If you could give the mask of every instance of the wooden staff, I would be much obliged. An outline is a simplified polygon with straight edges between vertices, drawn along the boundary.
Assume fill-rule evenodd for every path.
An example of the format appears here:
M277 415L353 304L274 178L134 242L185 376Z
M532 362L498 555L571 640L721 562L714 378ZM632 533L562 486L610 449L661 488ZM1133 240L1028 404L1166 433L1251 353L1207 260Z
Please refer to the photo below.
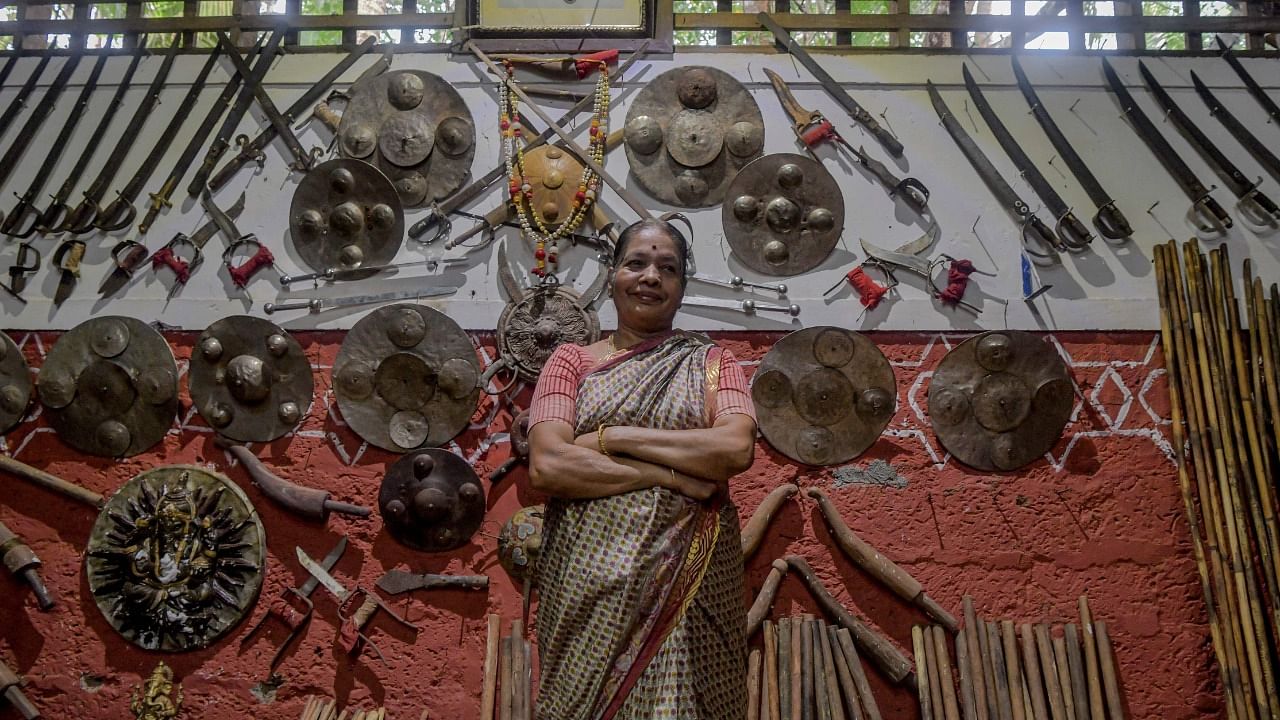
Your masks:
M1018 647L1015 629L1013 622L1008 620L999 622L999 634L1002 651L1006 664L1006 679L1010 697L1009 711L1012 720L1028 720L1032 715L1025 710L1029 705L1029 696L1024 703L1025 691L1018 651Z
M827 642L830 646L840 692L844 700L844 710L849 720L864 720L861 708L861 703L859 694L846 658L839 643L838 630L835 626L827 627Z
M512 639L512 684L513 688L512 715L513 720L527 720L527 708L525 704L526 694L526 671L523 632L524 626L522 620L516 619L511 622L510 630Z
M104 496L5 455L0 455L0 471L10 474L40 486L98 510L104 507L106 503Z
M834 661L832 645L828 626L820 619L818 625L818 640L821 646L823 663L825 668L827 691L827 700L831 707L831 714L832 720L846 720L844 709L840 699L841 695L838 669Z
M499 720L512 720L513 700L513 681L512 670L513 658L511 637L503 637L500 642L499 669Z
M761 501L753 515L743 527L741 534L743 559L744 563L752 557L762 543L765 531L784 502L793 496L798 492L798 486L788 483L775 488Z
M785 617L779 620L778 625L778 695L781 720L793 720L791 709L792 628L793 618Z
M814 619L812 615L803 615L802 619L801 640L801 655L802 661L801 676L802 680L801 697L802 720L815 720L815 682L814 671L815 665L813 653L813 631Z
M977 712L975 702L972 676L968 662L967 633L963 630L956 635L956 667L958 671L960 687L960 697L962 713L965 720L974 720Z
M816 717L820 720L835 720L835 710L839 708L838 693L835 698L830 697L834 679L833 668L827 662L827 658L823 646L826 625L822 618L817 618L810 627L813 637L814 681Z
M764 639L763 675L765 680L762 685L764 698L762 704L764 708L761 713L762 718L768 720L780 720L779 685L778 639L774 624L770 620L765 620L763 625Z
M1105 621L1098 620L1095 624L1095 629L1097 636L1099 656L1109 717L1113 720L1124 720L1125 716L1121 695L1119 689L1113 651Z
M1102 720L1106 718L1103 702L1102 686L1093 623L1086 595L1081 595L1078 601L1078 607L1081 623L1080 627L1084 650L1086 675L1089 692L1089 708L1091 717L1097 720Z
M788 555L785 562L803 579L815 601L832 620L849 629L860 648L869 655L872 662L894 683L912 683L911 663L890 641L853 616L850 612L834 599L805 559L796 555Z
M1024 678L1030 697L1034 720L1050 720L1049 710L1046 705L1043 682L1031 625L1025 622L1020 626L1022 655L1024 670Z
M522 639L523 653L523 675L521 679L522 697L522 720L532 720L534 716L532 674L533 670L532 651L532 643L527 639Z
M752 649L749 654L747 676L747 720L760 720L760 712L761 662L761 653L759 649Z
M933 635L929 625L917 626L922 632L924 647L924 654L916 658L917 665L923 664L925 670L927 670L932 710L935 717L941 720L948 720L942 692L936 649ZM921 676L927 674L922 670Z
M1053 720L1071 720L1067 717L1063 698L1062 687L1055 657L1047 626L1043 624L1036 624L1033 629L1040 665L1043 675L1043 680L1051 716Z
M964 630L968 655L967 660L975 698L977 720L989 720L990 708L987 693L987 685L982 661L980 640L977 631L977 620L972 597L966 594L962 599L962 608L964 619Z
M1255 278L1249 292L1254 301L1256 320L1250 325L1257 330L1252 335L1258 338L1261 363L1261 373L1269 410L1268 414L1273 438L1280 438L1280 386L1277 382L1277 374L1276 357L1273 351L1275 340L1275 328L1269 312L1261 278Z
M994 672L994 666L990 644L990 638L985 621L979 618L976 622L975 630L978 636L981 663L984 679L988 710L988 716L993 720L1007 720L1001 713Z
M788 564L779 558L773 561L771 569L747 614L747 638L751 638L769 613L777 594L780 584L788 569Z
M953 633L959 631L960 625L956 618L925 593L921 584L912 576L859 537L846 523L829 497L821 488L812 487L805 490L808 496L815 499L837 545L853 563L879 581L903 599L916 606L931 618L945 626L948 631Z
M1065 640L1062 636L1050 633L1050 639L1061 695L1061 700L1064 710L1064 716L1069 720L1078 720L1072 689L1070 670L1066 650Z
M790 720L804 720L804 693L803 689L804 659L803 647L804 627L803 617L798 618L792 617L791 622L790 708Z
M1072 623L1068 623L1063 627L1064 644L1066 653L1071 692L1072 703L1077 720L1093 720L1089 712L1088 699L1088 687L1084 672L1084 666L1076 626Z
M865 673L850 632L842 627L837 633L839 644L848 665L862 704L866 720L882 720L881 715Z
M933 636L934 656L938 669L937 673L942 692L943 705L947 720L960 720L960 714L955 690L950 658L947 646L947 636L942 626L935 625L930 628Z
M1012 700L1008 680L1007 660L1004 653L999 628L996 620L986 624L986 630L992 663L993 674L999 717L1003 720L1012 720Z
M487 629L486 652L483 667L483 680L480 716L481 720L493 720L497 679L496 675L497 671L501 620L500 615L490 613L487 617Z
M932 698L930 686L930 676L925 645L925 637L922 627L917 625L912 628L913 651L917 667L917 687L921 720L934 720Z

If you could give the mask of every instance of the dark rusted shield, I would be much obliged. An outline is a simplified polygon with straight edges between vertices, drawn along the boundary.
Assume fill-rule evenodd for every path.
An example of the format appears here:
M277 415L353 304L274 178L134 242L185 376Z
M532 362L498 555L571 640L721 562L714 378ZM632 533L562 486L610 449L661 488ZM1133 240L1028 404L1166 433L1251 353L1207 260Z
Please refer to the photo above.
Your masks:
M313 396L313 383L310 363L298 342L280 327L264 319L241 315L222 319L209 326L200 336L190 359L189 390L197 411L218 433L242 442L267 442L280 437L296 427L306 415Z
M759 108L749 91L737 80L723 71L711 67L694 66L676 68L663 73L643 87L629 108L624 132L626 151L631 171L639 183L649 194L666 203L689 208L709 207L722 201L729 184L742 167L759 156L763 147L764 125Z
M892 418L896 407L895 376L886 358L874 344L863 335L837 327L823 326L796 331L783 338L766 354L752 380L752 396L757 409L760 430L775 449L793 459L809 465L831 465L851 460L872 446Z
M735 255L749 268L768 275L794 275L813 269L825 260L836 245L844 225L844 201L839 187L832 175L817 161L799 154L784 153L765 156L750 163L739 172L730 185L722 211L722 222L725 235Z
M29 404L33 388L32 376L27 362L21 350L7 333L0 332L0 433L7 432L18 424L23 417Z
M149 650L180 652L206 648L238 624L254 605L262 584L266 555L264 528L252 503L239 487L221 474L197 466L174 465L147 470L129 481L109 500L93 526L84 558L89 590L108 623L130 642Z
M957 460L973 468L991 471L1016 469L1044 455L1057 441L1070 417L1075 397L1066 365L1052 346L1029 332L1007 330L987 332L964 341L945 356L932 377L928 395L930 420L939 441Z
M303 178L294 194L290 211L290 237L301 259L309 268L317 272L335 270L357 270L363 267L390 264L397 253L404 235L404 212L399 196L390 180L373 166L358 160L339 158L318 165ZM349 274L348 279L359 279Z
M395 185L405 206L418 207L446 198L461 187L467 178L475 151L475 128L469 109L453 87L432 73L415 70L401 70L386 73L354 86L338 130L339 148L342 155L371 163L388 176Z
M464 459L446 450L433 448L420 450L403 457L391 466L383 480L379 496L379 505L386 528L396 540L413 548L429 552L444 552L466 544L479 527L485 513L485 495L477 475Z
M536 563L542 547L543 525L545 506L536 505L518 509L502 526L497 540L498 558L500 563L517 583L523 583L527 576L536 579Z
M498 321L498 350L504 365L515 370L522 379L535 383L543 366L555 348L564 343L586 346L599 340L599 323L593 304L604 288L606 277L603 272L583 296L565 285L538 285L524 290L517 282L504 245L499 245L498 258L499 279L510 299Z
M464 429L475 411L479 397L480 366L471 340L454 321L433 308L409 304L398 304L377 309L356 323L345 337L333 369L333 387L342 416L348 425L367 442L393 452L406 452L419 447L442 445Z
M137 319L120 316L105 316L83 322L59 338L42 366L37 383L39 397L57 434L64 442L85 453L111 457L124 457L139 454L161 440L171 425L178 408L177 367L170 347L158 331Z

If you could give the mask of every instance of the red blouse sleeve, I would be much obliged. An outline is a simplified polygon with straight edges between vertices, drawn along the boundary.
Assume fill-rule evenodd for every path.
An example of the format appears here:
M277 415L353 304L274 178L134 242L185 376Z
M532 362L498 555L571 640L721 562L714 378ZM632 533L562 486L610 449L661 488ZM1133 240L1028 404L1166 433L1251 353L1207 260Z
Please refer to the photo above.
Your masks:
M731 414L744 414L756 420L754 407L743 369L730 351L722 350L720 354L720 379L717 393L715 419Z
M529 409L530 414L529 427L545 421L557 421L567 423L572 427L576 425L576 400L580 381L586 366L586 354L578 345L564 344L555 349L542 368Z

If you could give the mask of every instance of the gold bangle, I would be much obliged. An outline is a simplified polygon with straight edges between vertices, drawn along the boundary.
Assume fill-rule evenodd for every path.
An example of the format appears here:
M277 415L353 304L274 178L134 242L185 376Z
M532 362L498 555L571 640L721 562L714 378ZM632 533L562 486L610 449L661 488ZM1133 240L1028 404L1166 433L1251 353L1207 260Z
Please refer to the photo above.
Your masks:
M676 487L677 482L675 473L674 468L669 468L671 474L671 478L672 488Z
M607 426L602 423L598 427L597 436L599 452L606 456L611 456L607 448L604 437L604 433Z

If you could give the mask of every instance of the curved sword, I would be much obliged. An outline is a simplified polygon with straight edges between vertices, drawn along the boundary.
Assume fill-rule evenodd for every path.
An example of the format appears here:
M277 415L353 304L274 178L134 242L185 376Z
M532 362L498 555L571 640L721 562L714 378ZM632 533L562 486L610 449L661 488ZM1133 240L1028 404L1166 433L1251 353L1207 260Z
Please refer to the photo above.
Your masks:
M1265 109L1272 122L1280 123L1280 106L1265 91L1244 68L1231 51L1229 46L1219 36L1215 36L1216 42L1222 54L1223 59L1230 65L1243 82L1250 93Z
M1209 108L1210 114L1216 118L1276 179L1280 181L1280 158L1265 144L1260 140L1224 106L1201 80L1193 69L1190 74L1197 93Z

